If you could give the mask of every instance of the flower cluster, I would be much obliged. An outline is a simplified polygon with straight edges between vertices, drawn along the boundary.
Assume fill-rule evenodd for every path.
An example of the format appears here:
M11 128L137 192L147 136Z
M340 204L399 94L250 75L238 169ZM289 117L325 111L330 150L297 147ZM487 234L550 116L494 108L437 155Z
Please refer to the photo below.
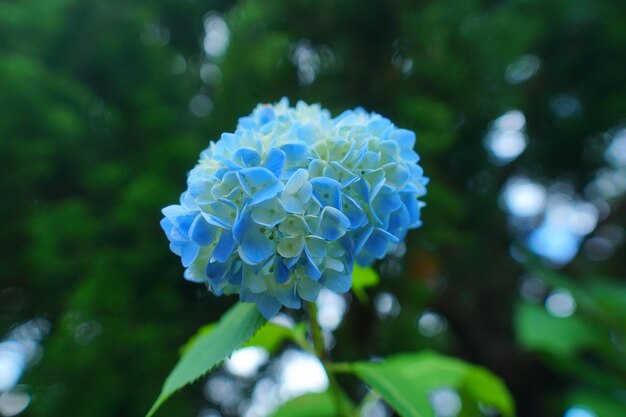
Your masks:
M187 280L206 283L216 295L238 293L243 302L255 302L264 317L273 317L282 306L298 309L303 301L315 301L322 287L341 293L350 290L353 262L366 266L383 257L404 239L409 229L420 226L421 197L425 195L427 182L414 151L415 134L408 130L396 128L388 119L361 109L347 111L335 118L319 106L298 102L294 108L284 99L274 105L258 105L251 115L240 119L235 133L226 133L203 152L197 165L188 174L188 189L181 195L180 204L164 207L161 225L170 241L170 249L181 258Z

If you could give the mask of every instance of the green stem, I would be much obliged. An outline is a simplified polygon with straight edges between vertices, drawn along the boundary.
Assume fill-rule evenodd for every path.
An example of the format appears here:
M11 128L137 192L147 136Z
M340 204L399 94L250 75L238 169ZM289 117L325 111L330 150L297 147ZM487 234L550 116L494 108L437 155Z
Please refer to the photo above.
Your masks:
M313 302L307 302L308 309L309 327L310 329L314 347L316 354L322 362L325 362L327 358L326 355L326 351L323 338L321 329L317 321L317 305Z
M352 373L353 369L349 363L333 362L331 363L327 363L327 366L329 370L335 374L342 373Z
M332 367L327 355L321 329L317 321L317 305L313 302L308 302L307 304L309 320L309 325L313 342L315 354L320 360L328 377L331 392L334 398L337 411L342 417L351 417L352 413L351 407L348 403L347 396L343 391L335 377Z

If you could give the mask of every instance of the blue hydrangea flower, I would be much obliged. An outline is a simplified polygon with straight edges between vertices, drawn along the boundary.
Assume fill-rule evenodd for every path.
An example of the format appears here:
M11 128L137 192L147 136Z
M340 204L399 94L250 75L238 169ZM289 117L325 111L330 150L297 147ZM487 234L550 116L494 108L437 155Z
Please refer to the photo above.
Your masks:
M188 189L181 195L180 204L164 207L161 225L170 241L170 249L181 258L187 280L206 283L216 295L238 293L243 302L254 302L265 317L271 318L284 306L295 309L300 308L302 301L315 301L322 287L342 294L350 289L354 261L365 267L383 257L404 239L408 231L421 225L420 214L428 180L418 164L419 158L414 151L415 133L398 128L382 116L359 109L347 111L335 118L319 106L298 102L294 108L284 99L274 105L258 105L251 115L241 118L235 133L226 133L201 154L199 162L188 174Z

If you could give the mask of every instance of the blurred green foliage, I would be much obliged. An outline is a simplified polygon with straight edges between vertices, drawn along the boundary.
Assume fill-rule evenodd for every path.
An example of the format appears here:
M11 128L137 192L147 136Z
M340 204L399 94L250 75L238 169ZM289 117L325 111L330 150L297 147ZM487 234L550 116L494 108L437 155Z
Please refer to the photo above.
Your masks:
M24 0L0 2L0 216L4 220L0 240L0 330L36 317L47 317L53 330L43 344L43 361L26 371L23 381L34 397L24 416L132 416L144 414L176 358L179 346L203 324L214 320L232 300L210 296L203 287L187 283L158 226L160 208L176 200L184 185L184 175L210 140L235 127L237 117L248 113L257 102L275 101L283 96L321 103L335 112L360 105L418 133L417 148L430 181L424 227L410 235L401 271L397 259L380 264L383 281L370 298L382 290L396 294L403 314L379 321L372 305L355 302L338 332L334 357L355 359L430 347L486 366L503 378L514 394L519 416L555 416L575 404L588 405L601 417L615 416L625 408L626 263L623 246L602 263L578 256L554 282L543 269L540 275L549 288L568 288L580 306L575 315L564 319L549 316L543 306L519 299L519 276L536 269L509 256L514 236L497 201L502 184L516 171L547 180L566 179L579 193L602 165L602 134L625 122L626 113L626 3L608 0L442 1L260 1L143 0L139 1ZM525 113L530 144L521 157L503 168L490 163L482 141L491 121L513 107ZM205 17L208 12L223 14L231 34L225 55L209 56L202 50ZM195 416L206 403L199 385L176 396L164 406L163 415ZM511 64L529 53L541 59L538 73L525 82L510 83L505 75ZM416 320L427 307L447 318L448 330L430 339L417 332ZM553 101L564 94L576 96L580 111L559 118ZM625 225L624 198L613 201L611 214L602 222ZM190 104L200 95L212 113L198 118ZM298 47L315 61L313 73L299 60Z

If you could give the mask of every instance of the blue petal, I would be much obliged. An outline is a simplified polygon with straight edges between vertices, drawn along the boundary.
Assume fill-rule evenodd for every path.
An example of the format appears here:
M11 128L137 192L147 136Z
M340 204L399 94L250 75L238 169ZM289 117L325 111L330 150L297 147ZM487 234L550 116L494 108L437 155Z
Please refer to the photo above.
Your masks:
M367 217L365 213L355 200L348 196L344 194L343 197L343 204L342 211L350 221L350 229L354 230L360 227L367 221Z
M298 295L303 299L307 301L314 302L316 301L319 295L322 285L318 282L302 277L298 282L296 287Z
M414 194L410 193L401 193L400 195L401 199L408 211L410 219L409 227L414 227L420 223L420 207L417 199Z
M236 171L229 171L224 174L221 181L212 186L211 190L211 194L214 199L219 199L224 196L230 193L239 186L239 181Z
M241 285L239 294L240 298L240 301L243 302L254 303L259 294L252 293L251 291L244 286L242 286Z
M190 228L190 237L192 241L201 246L207 246L213 242L215 238L218 229L214 226L208 224L204 218L200 215L198 215L192 224Z
M241 133L222 133L219 141L215 143L215 147L222 147L218 149L222 152L213 152L216 154L222 154L225 150L229 153L233 153L241 147L241 138L242 140Z
M388 221L389 215L400 207L402 203L398 194L393 188L384 184L380 191L371 203L373 214L378 221L385 226Z
M233 235L231 231L226 229L222 229L221 235L217 245L214 249L212 253L212 257L218 261L225 262L232 254L234 250L235 246L235 241Z
M192 242L191 242L183 246L182 245L181 260L184 267L187 267L195 260L199 253L199 246Z
M232 155L231 160L238 164L241 167L255 167L259 165L261 160L261 157L257 151L253 149L247 148L240 148Z
M371 169L375 169L381 165L380 162L380 153L369 150L364 153L364 154L361 160L361 165L366 168Z
M384 184L381 190L373 201L373 205L375 208L380 210L380 213L396 211L401 205L401 201L398 194L393 187Z
M261 225L272 227L283 221L286 215L285 210L277 199L269 199L255 206L251 209L251 216L254 222Z
M388 164L390 165L385 167L385 175L387 180L391 183L397 187L401 187L405 185L410 179L410 173L406 166L401 164Z
M207 264L206 271L206 275L212 285L216 285L222 282L225 277L231 266L231 263L225 263L214 260L212 260Z
M175 254L181 257L183 246L187 244L185 243L171 242L169 246L170 250Z
M301 235L309 233L309 228L307 224L301 216L289 215L279 226L279 231L286 234L290 236L294 236Z
M267 290L267 286L266 279L265 275L252 273L249 268L244 268L243 281L242 285L246 287L254 293L259 293L263 292Z
M271 106L262 106L258 111L259 125L263 125L275 119L275 115L274 111Z
M396 141L401 149L413 149L415 145L416 140L416 136L414 132L406 129L395 129L391 135L391 139Z
M383 258L386 254L389 241L390 240L387 234L383 233L380 229L375 229L372 233L370 237L364 245L364 249L369 252L374 256L379 259Z
M282 174L281 179L288 179L296 170L301 168L308 163L306 156L307 152L307 146L303 144L299 143L289 143L279 147L286 155L286 162Z
M188 211L197 211L198 207L196 203L196 200L190 195L188 191L186 191L181 194L180 199L180 205Z
M378 146L382 154L388 157L393 157L398 153L399 149L398 143L392 140L385 140L380 142L379 142Z
M194 198L198 198L210 194L210 188L213 184L207 181L195 180L197 181L188 181L188 192L190 196Z
M391 122L387 119L383 117L372 117L372 120L368 123L367 127L370 132L378 136L386 129L391 126Z
M397 237L392 234L387 230L379 228L377 228L374 230L378 233L382 233L390 242L395 243L400 243L401 240Z
M324 161L320 159L312 159L308 166L308 171L310 176L313 177L323 177L324 175L324 171L327 165L328 164Z
M257 296L255 301L258 309L265 318L269 320L277 314L280 310L282 306L281 302L274 297L269 294L265 293Z
M345 215L335 208L329 206L324 208L319 219L320 236L328 240L332 241L336 240L345 234L347 229L350 225L350 220Z
M202 260L200 258L196 258L196 259L189 267L185 269L184 274L184 278L189 281L199 283L207 283L206 269L206 265L208 260L206 258Z
M285 306L292 309L297 309L301 308L301 300L296 293L295 288L291 288L284 290L277 290L276 295L277 299Z
M341 208L341 184L337 181L330 178L322 177L314 178L310 181L313 188L313 195L322 207L329 206L339 209Z
M184 209L182 206L178 205L170 205L165 207L161 210L161 211L165 217L169 219L171 218L175 218L183 214L188 212L188 210Z
M368 239L369 239L374 229L372 226L368 226L354 232L351 235L354 241L354 253L360 253Z
M277 123L276 120L275 120L268 122L263 125L259 127L259 132L263 134L267 134L271 133L273 128L275 127Z
M162 218L160 222L160 225L169 240L172 240L171 236L171 232L173 228L173 224L166 218Z
M239 255L244 262L251 265L256 265L260 264L271 256L275 251L274 243L267 235L267 229L263 226L260 227L252 221L250 210L241 216L238 222L234 225L233 232L235 239L239 244Z
M401 150L401 156L406 162L414 163L420 159L413 149L415 144L416 138L415 133L411 131L404 129L395 129L391 135L391 139L397 142Z
M371 265L375 262L376 258L370 254L364 251L362 251L355 256L355 260L357 264L363 267L366 267Z
M231 228L236 220L238 213L238 208L232 201L223 198L221 199L207 204L203 207L206 211L205 220L210 223L220 227Z
M347 110L343 112L339 115L334 118L333 121L338 127L345 126L343 125L353 124L356 120L357 119L356 110L360 109L363 110L360 108L353 110Z
M336 180L344 187L356 181L359 177L348 170L336 161L332 161L329 165L324 168L324 175L331 178Z
M254 118L250 116L245 116L247 117L242 117L238 119L238 128L251 129L255 128L256 126L256 122Z
M172 227L170 231L170 235L169 237L171 242L173 242L183 244L187 243L189 241L189 237L187 233L183 235L181 231L176 227Z
M286 155L288 163L295 162L300 160L304 158L307 152L307 146L303 144L299 143L288 143L279 147Z
M338 257L334 257L328 256L324 261L324 268L326 272L330 271L331 270L336 272L340 272L342 273L347 269L343 261L343 260Z
M295 132L298 138L308 143L314 142L317 136L317 129L314 125L310 124L302 125L296 127Z
M322 258L326 256L327 252L327 248L328 244L327 241L322 238L316 236L310 235L305 238L305 243L308 253L313 257L318 258Z
M269 152L263 164L263 167L268 169L278 177L280 177L283 168L286 160L286 156L284 152L276 148L272 148Z
M308 278L315 281L319 280L321 276L321 272L310 253L306 249L300 257L300 263L303 265Z
M228 280L229 284L239 287L242 284L243 280L243 269L241 266L241 262L237 262L238 265L233 267L229 276Z
M341 164L348 166L352 166L352 167L360 165L360 164L364 157L367 150L367 144L363 144L360 148L353 149L341 160Z
M287 268L290 269L300 260L301 255L298 256L293 258L283 258L282 260Z
M305 214L307 205L305 201L304 201L296 195L287 195L282 197L281 198L281 202L287 212L297 214Z
M268 169L260 167L243 169L237 172L240 183L245 192L251 197L250 202L251 205L259 203L275 196L283 190L283 183Z
M354 197L358 196L361 199L365 201L370 201L370 187L368 183L362 178L360 178L356 181L348 185L344 188L344 192L349 193Z
M307 230L312 231L316 231L319 227L319 217L321 213L322 209L320 205L314 200L316 199L311 199L307 206L307 213L302 218L306 226Z
M336 241L339 243L339 247L333 245L329 251L329 255L335 258L340 258L345 255L346 262L347 267L348 265L348 270L352 270L352 257L354 253L354 242L347 234L340 239Z
M264 235L258 235L254 234L246 238L240 243L239 250L239 254L242 260L248 264L252 265L256 265L261 263L270 257L274 253L274 249L271 240L267 239Z
M304 169L299 169L293 173L286 184L281 197L281 201L286 210L291 213L303 214L306 210L306 204L309 200L312 193L312 187L308 180L308 172Z
M300 255L304 247L304 238L301 236L285 236L281 237L277 246L277 250L280 255L285 258L293 258Z
M275 257L274 266L275 281L279 284L285 284L289 279L289 270L280 257Z
M391 214L387 231L401 241L405 236L410 222L410 218L409 213L406 207L403 203L400 208Z
M162 212L167 219L177 228L178 228L183 235L188 235L190 226L195 219L196 215L198 214L198 210L190 211L179 205L171 205L162 209Z
M385 173L383 169L376 169L365 174L365 178L367 182L371 185L370 190L369 200L373 201L385 183L386 179L385 177Z
M224 167L219 167L215 172L215 177L221 181L222 181L227 173L231 172L231 170Z
M330 270L328 270L324 273L324 277L322 281L324 286L329 289L335 292L340 293L344 293L350 290L352 283L352 278L351 274L346 274Z

